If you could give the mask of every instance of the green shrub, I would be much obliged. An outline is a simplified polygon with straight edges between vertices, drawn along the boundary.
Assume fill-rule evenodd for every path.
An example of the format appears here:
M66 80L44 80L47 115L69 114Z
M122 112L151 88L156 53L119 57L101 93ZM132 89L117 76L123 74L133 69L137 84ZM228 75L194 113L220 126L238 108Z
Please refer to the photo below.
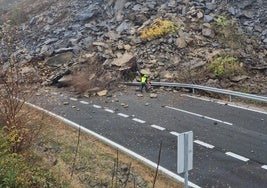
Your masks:
M44 164L42 157L30 151L23 153L15 153L10 150L11 145L10 140L10 135L6 135L5 130L4 132L2 128L0 131L0 188L5 187L19 188L38 187L63 187L66 183L59 179L57 180L55 176L49 171L50 165L48 164L41 166L40 164Z
M215 19L216 22L214 30L218 31L217 32L218 40L224 45L234 50L241 49L239 48L244 48L246 44L247 38L240 30L240 28L237 22L236 22L232 19L228 17L220 15L217 19Z
M242 67L240 65L237 58L230 54L221 54L221 55L213 59L213 60L208 67L208 69L212 70L214 75L221 78L226 78L237 75L243 72L244 71Z
M215 20L217 24L218 25L222 27L227 27L225 26L229 25L229 20L226 20L228 19L224 16L220 15L220 17L219 15L217 19L215 19Z
M25 171L27 171L27 167L25 164L24 157L20 154L10 152L10 144L8 136L5 136L5 134L3 130L1 130L0 135L1 136L0 143L0 187L15 187L13 188L20 187L28 187L28 181L23 181L27 179Z

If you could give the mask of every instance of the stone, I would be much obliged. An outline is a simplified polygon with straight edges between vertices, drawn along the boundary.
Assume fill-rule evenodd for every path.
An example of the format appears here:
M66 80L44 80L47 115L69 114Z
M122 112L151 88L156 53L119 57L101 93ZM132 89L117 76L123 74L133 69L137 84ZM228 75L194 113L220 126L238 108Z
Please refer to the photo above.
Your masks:
M209 15L205 15L204 17L204 21L208 23L214 20L214 17Z
M103 90L98 92L97 91L97 95L101 97L107 95L108 91L109 90Z
M240 76L236 76L229 79L234 82L239 82L246 79L249 79L250 77L246 75L242 75Z
M153 93L151 93L150 96L150 98L157 98L159 96L157 94Z
M233 7L230 7L228 10L228 12L232 15L236 15L237 10Z
M180 37L181 38L177 38L176 41L176 46L179 48L183 48L187 47L187 44L185 39Z
M165 79L169 79L169 80L173 79L173 74L168 71L165 71L161 73L161 77Z
M132 58L133 60L134 55L130 53L124 53L122 56L115 59L113 61L111 64L116 66L121 67L125 66Z
M123 103L121 103L121 106L124 108L128 108L129 106L127 104Z
M197 14L197 18L200 19L204 17L204 15L200 10Z
M217 6L216 5L215 3L206 3L206 8L209 10L215 10Z
M61 66L66 63L70 61L73 56L73 54L68 52L67 53L59 54L56 55L47 59L46 61L46 65L53 67L57 67Z
M151 75L151 73L149 69L141 69L140 72L141 74L146 75Z
M213 30L209 28L203 28L202 31L202 35L209 38L214 38L215 36L215 34Z

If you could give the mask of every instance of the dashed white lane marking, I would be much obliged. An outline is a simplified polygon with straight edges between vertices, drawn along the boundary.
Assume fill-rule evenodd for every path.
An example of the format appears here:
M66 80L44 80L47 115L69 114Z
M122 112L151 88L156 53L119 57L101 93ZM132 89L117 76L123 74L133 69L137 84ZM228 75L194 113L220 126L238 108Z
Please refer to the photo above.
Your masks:
M129 115L121 113L116 114L122 117L128 118L129 116Z
M194 143L196 143L200 145L208 148L213 149L215 146L212 145L201 141L199 140L195 140Z
M260 167L264 169L267 170L267 165L263 165L263 166Z
M74 98L71 97L70 100L74 101L78 101L78 99Z
M146 123L146 121L136 118L134 118L131 120L144 124L142 123Z
M170 134L177 136L180 134L176 132L170 132Z
M235 158L245 162L249 161L249 159L240 155L230 152L226 152L225 154L227 155Z
M84 101L80 101L80 103L85 104L90 104L88 102Z
M165 128L157 125L151 125L151 127L162 131L166 129Z
M97 109L103 108L101 106L97 105L93 105L94 108L99 108Z
M26 102L26 104L32 107L42 111L50 115L51 116L56 118L68 124L68 125L78 129L80 129L86 133L93 136L103 142L118 150L123 152L132 157L153 168L154 169L158 168L160 172L169 176L175 180L179 180L177 181L182 182L186 181L180 176L161 166L158 166L155 162L151 161L148 159L119 144L105 137L104 137L97 133L85 128L85 127L82 126L63 117L57 115L40 107L34 105ZM201 187L189 181L188 183L190 187L197 188L201 188Z
M199 114L195 113L180 109L168 106L164 106L167 108L171 109L185 113L199 117L207 119L221 123L229 125L231 125L232 127L233 123L231 123L220 120L206 116Z
M114 110L109 109L105 109L106 112L114 113Z

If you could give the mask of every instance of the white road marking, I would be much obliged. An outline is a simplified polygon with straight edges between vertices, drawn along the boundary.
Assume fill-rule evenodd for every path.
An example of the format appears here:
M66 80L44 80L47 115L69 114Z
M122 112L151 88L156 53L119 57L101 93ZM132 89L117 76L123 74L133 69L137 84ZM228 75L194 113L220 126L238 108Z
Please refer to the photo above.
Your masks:
M76 98L72 98L71 96L70 100L74 101L78 101L78 99Z
M166 129L165 128L157 125L152 125L150 126L154 128L162 131Z
M167 108L171 109L185 113L199 117L214 121L225 124L230 125L231 125L232 127L233 123L231 123L220 120L206 116L199 114L195 113L180 109L168 106L164 106Z
M170 132L170 134L177 136L180 134L176 132Z
M240 155L230 152L226 152L225 154L227 155L235 158L245 162L249 161L249 159Z
M56 118L62 121L70 126L75 128L77 129L81 129L81 130L89 135L93 136L103 142L118 150L123 152L132 157L140 161L148 166L154 168L152 169L157 169L164 174L169 176L175 180L177 180L178 182L182 182L186 181L180 176L161 166L158 166L157 164L150 160L142 156L115 142L105 137L101 136L101 135L86 128L61 116L60 116L42 108L32 104L26 102L26 104L34 108L44 112L51 116ZM189 181L188 184L190 187L197 188L201 188L201 187Z
M231 104L229 104L227 105L233 107L246 110L259 113L264 114L266 114L267 116L267 112L262 111L258 110L256 110L248 108L235 105Z
M84 101L80 101L80 103L85 104L90 104L88 102Z
M205 101L213 102L223 105L225 105L237 108L246 110L259 113L266 114L267 114L267 112L259 110L252 109L247 107L237 106L239 105L230 104L230 102L228 101L217 101L210 99L208 99L201 97L186 95L181 95L183 96L190 97L188 98L193 98Z
M201 141L199 140L195 140L194 142L200 145L208 148L213 149L215 146L212 145Z
M131 120L141 123L146 123L146 121L136 118L134 118Z
M267 170L267 165L263 165L263 166L260 167L264 169Z
M109 109L105 109L106 112L114 113L114 110Z
M97 109L103 108L101 106L97 105L93 105L94 108L99 108Z
M200 97L188 95L184 95L184 94L181 96L186 96L187 97L201 100L210 102L211 100L207 98Z
M128 118L129 116L129 115L121 113L116 114L122 117Z

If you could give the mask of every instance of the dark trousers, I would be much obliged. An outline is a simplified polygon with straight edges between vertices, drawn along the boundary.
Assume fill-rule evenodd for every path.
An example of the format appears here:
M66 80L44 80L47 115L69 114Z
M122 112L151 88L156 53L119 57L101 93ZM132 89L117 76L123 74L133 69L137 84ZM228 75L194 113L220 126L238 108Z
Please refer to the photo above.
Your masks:
M145 87L145 91L148 92L148 88L147 83L141 83L141 86L140 91L143 92L143 88Z

